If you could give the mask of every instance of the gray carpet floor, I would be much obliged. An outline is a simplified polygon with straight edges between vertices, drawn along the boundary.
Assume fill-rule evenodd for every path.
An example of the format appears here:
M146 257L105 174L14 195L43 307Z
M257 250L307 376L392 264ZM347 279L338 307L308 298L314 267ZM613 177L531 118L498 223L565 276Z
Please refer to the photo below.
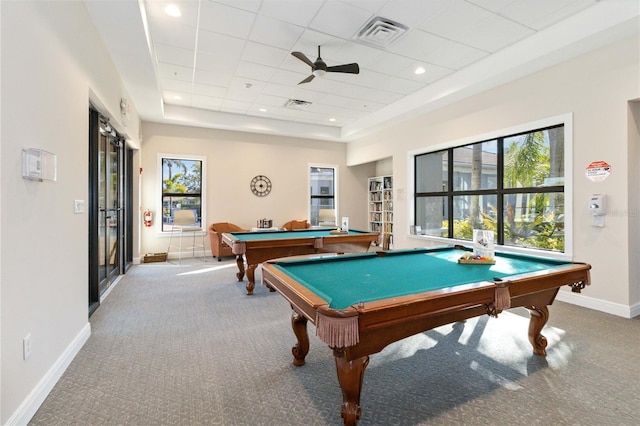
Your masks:
M244 284L235 280L235 262L196 258L179 265L160 263L134 266L120 281L90 320L93 333L32 419L34 425L340 425L341 396L331 350L314 336L315 330L310 323L311 348L305 367L292 366L291 346L296 342L290 324L290 308L282 297L257 284L254 297L245 296ZM497 318L482 317L431 330L393 344L373 356L366 371L361 399L362 418L358 425L640 425L640 318L630 320L558 302L550 307L550 321L542 332L549 340L547 357L534 356L527 338L528 311L515 309L503 313Z

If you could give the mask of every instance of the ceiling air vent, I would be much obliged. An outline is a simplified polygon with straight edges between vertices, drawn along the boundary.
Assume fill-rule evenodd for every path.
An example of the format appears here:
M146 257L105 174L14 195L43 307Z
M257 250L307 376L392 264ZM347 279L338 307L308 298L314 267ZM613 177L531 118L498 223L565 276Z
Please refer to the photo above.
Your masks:
M285 103L285 107L287 108L301 110L307 110L312 104L311 102L300 100L294 99L290 99Z
M409 27L386 18L376 17L366 23L356 36L356 40L376 47L386 48L397 40L408 31Z

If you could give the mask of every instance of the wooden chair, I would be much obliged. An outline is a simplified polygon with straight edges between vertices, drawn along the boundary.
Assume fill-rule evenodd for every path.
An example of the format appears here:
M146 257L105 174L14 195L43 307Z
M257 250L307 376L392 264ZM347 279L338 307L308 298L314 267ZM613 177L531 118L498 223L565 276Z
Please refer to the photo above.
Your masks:
M282 225L281 229L286 230L295 230L311 228L311 224L306 220L292 220L288 222L287 222L283 225Z
M210 239L211 252L213 257L221 261L221 257L230 256L235 256L232 252L232 248L222 242L222 233L249 231L229 222L212 223L208 228Z

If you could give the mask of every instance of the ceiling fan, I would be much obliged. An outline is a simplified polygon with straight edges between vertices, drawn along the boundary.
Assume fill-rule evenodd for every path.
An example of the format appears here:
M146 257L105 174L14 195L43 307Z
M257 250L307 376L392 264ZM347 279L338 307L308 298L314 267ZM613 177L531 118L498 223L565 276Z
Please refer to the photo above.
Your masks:
M357 63L346 64L328 67L322 59L320 55L320 46L318 46L318 56L314 63L306 56L303 53L295 51L290 54L304 62L312 68L312 74L298 84L308 83L316 77L322 77L328 72L335 72L346 73L359 74L359 67Z

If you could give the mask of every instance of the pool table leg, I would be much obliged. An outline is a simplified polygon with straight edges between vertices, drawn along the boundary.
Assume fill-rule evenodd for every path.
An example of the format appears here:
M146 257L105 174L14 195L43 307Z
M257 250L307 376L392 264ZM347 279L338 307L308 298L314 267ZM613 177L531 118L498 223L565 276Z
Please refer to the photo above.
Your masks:
M546 337L541 334L542 329L547 322L549 317L549 311L547 306L538 307L536 306L526 306L530 313L530 320L528 334L529 340L533 347L534 353L538 355L546 355L546 351L547 341Z
M365 370L369 362L369 356L361 357L351 361L347 361L344 348L333 348L338 378L343 396L343 402L341 412L344 425L355 426L361 415L360 399L362 386Z
M307 329L307 318L301 315L294 310L292 313L291 322L294 333L297 338L297 343L292 349L292 353L294 357L293 364L296 366L301 366L305 364L305 358L309 351L309 341Z
M258 265L254 264L248 264L247 267L246 271L247 279L248 281L246 286L247 294L248 295L253 295L253 291L255 287L255 270Z
M236 274L236 278L237 276L238 281L242 281L244 277L245 272L244 263L244 259L242 254L236 256L236 261L239 273L238 271Z

